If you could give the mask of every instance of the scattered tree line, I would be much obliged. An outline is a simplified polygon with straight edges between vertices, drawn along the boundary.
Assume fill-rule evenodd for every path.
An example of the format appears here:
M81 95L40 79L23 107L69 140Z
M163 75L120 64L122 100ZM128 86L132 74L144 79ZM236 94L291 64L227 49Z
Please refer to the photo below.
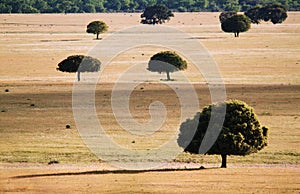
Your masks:
M170 51L164 51L157 53L151 57L148 63L148 70L152 72L165 73L167 74L167 81L171 81L170 73L187 69L187 62L179 56L176 52ZM72 73L77 73L77 77L78 83L81 79L81 73L86 72L96 72L100 71L101 62L97 59L90 56L78 55L71 55L65 59L60 62L56 68L58 71Z
M221 168L227 168L227 155L238 155L243 156L258 152L268 145L268 135L269 131L268 127L261 125L252 107L248 106L245 102L237 100L229 100L224 102L216 104L212 104L203 108L201 112L196 113L194 119L189 119L182 123L180 129L180 133L177 140L178 145L185 149L183 150L192 154L198 154L201 146L207 133L211 135L208 131L212 114L222 115L225 110L225 116L223 125L220 127L220 131L216 140L206 153L199 153L202 154L214 154L221 155L222 159L222 163ZM170 51L163 51L152 56L148 64L148 70L150 71L162 73L167 73L167 79L169 82L170 78L169 73L175 71L187 69L187 62L182 59L177 53ZM73 73L77 72L78 76L78 81L80 81L80 72L95 72L100 71L101 62L97 59L89 56L77 55L72 55L58 64L57 70L65 72Z
M262 7L258 6L250 9L245 12L245 15L249 17L250 18L252 23L258 24L262 21L266 21L264 22L270 21L274 24L281 23L288 17L287 14L287 10L284 6L276 4L270 4Z
M218 12L231 11L239 12L240 11L246 11L254 7L261 7L274 2L274 0L176 0L178 1L170 0L2 0L0 3L0 13L83 13L106 12L142 12L147 7L159 4L167 6L171 11L187 12L210 11ZM300 4L299 0L278 0L274 3L280 4L285 7L290 11L300 11Z
M220 128L220 132L216 140L206 153L200 154L217 154L222 156L222 168L227 168L227 155L241 155L243 156L260 151L268 144L268 128L260 124L253 109L244 102L237 100L229 100L225 102L217 104L212 104L203 108L202 112L197 113L193 120L189 119L181 124L180 131L177 141L179 146L183 147L185 152L193 154L199 154L200 147L207 133L212 114L222 114L225 110L225 119L223 124ZM167 73L167 81L171 81L170 73L187 69L187 62L179 55L173 51L162 51L152 56L148 63L148 70L152 72ZM100 71L101 62L97 59L89 56L79 55L71 55L59 63L56 69L61 72L77 73L77 78L79 82L81 72L96 72ZM238 36L239 31L235 31L237 27L241 32L250 28L250 20L247 16L229 12L231 13L221 13L220 18L222 25L222 30L225 23L229 23L223 28L228 28ZM97 34L97 40L99 34L105 32L108 27L103 21L94 21L87 25L87 32ZM170 13L166 15L172 15L168 9L157 9L153 6L149 12ZM150 22L145 23L152 24L161 23L158 19ZM245 19L247 24L242 24Z
M258 24L262 21L266 22L270 21L274 24L282 23L288 17L287 13L287 9L283 6L278 4L268 4L268 5L260 7L255 7L250 9L243 14L239 14L236 12L223 12L219 15L219 19L221 23L221 27L224 32L233 33L234 33L235 37L239 37L239 33L248 31L251 27L251 23Z

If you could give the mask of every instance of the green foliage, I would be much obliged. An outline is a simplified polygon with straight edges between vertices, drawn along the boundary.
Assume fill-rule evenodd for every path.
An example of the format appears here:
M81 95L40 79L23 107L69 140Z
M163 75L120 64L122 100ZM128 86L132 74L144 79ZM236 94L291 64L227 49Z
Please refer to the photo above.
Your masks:
M262 8L259 7L255 7L250 9L246 12L245 11L245 15L250 18L252 23L257 24L259 24L261 19L260 13L260 9Z
M253 109L244 102L237 100L229 100L224 103L214 104L204 107L202 111L198 117L199 121L197 130L190 143L188 145L185 141L188 137L188 135L192 134L185 130L191 130L193 128L181 127L181 132L178 139L178 142L180 146L185 148L185 151L194 154L198 154L201 143L207 131L208 126L210 122L211 115L213 110L217 113L224 109L224 106L226 106L226 113L224 123L221 130L217 140L209 150L206 154L215 154L224 156L231 155L240 155L244 156L253 153L255 153L267 146L268 128L264 126L261 126ZM189 120L181 126L193 126L194 120Z
M286 20L287 16L287 10L284 6L277 4L270 4L263 7L256 7L248 10L245 14L246 15L250 18L252 23L259 24L261 20L266 21L264 22L270 21L274 24L281 23Z
M223 12L219 15L219 19L222 24L226 19L227 19L235 15L237 15L237 12Z
M288 0L290 1L280 0L276 1L272 0L175 0L177 1L171 0L2 0L0 3L0 13L82 13L86 12L90 13L97 12L124 12L143 11L147 7L159 4L167 6L171 11L187 11L191 12L198 11L213 11L224 12L233 11L235 12L248 10L253 7L266 5L275 2L284 6L289 10L294 11L300 10L300 5L299 0Z
M93 58L89 56L79 55L73 55L71 56L70 56L59 63L58 66L57 70L64 72L78 72L76 71L83 72L96 72L100 70L100 68L101 62L97 59Z
M96 34L96 39L99 39L99 34L102 33L106 32L108 29L108 27L105 22L101 21L94 21L92 22L87 25L87 29L86 32L89 33Z
M243 15L235 15L227 19L223 22L221 23L221 27L224 32L233 33L235 34L235 37L239 37L239 33L248 31L251 27L251 22L249 18L247 16Z
M240 11L241 7L240 8L239 1L237 0L219 0L214 2L216 2L216 5L218 9L218 11L224 11L228 12L231 11L236 12Z
M264 21L268 20L272 22L274 24L281 23L286 20L287 16L287 11L285 7L281 5L276 4L273 4L265 6L263 10L262 11L264 16Z
M96 72L100 71L100 67L101 63L98 59L88 56L80 55L73 55L71 56L70 56L59 63L57 69L59 71L73 73L78 72L78 81L80 81L80 72Z
M170 20L170 17L174 17L174 15L166 6L162 5L153 5L155 6L150 6L146 8L144 12L141 16L141 18L145 18L146 19L142 19L141 22L143 24L153 24L153 25L157 24L161 24L165 22L165 20Z
M177 53L170 51L162 51L152 56L148 64L148 70L153 72L164 73L164 72L167 73L167 79L170 80L170 78L169 73L181 70L183 70L187 69L187 62L180 57Z

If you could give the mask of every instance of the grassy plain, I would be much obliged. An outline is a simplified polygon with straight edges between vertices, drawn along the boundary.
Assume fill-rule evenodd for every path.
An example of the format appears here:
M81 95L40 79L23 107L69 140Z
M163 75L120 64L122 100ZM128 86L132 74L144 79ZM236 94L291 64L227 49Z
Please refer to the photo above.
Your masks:
M16 15L0 15L0 173L0 192L87 192L130 193L134 192L145 193L197 193L201 192L248 193L299 193L300 189L299 149L300 139L300 13L290 13L286 22L280 25L265 24L253 25L249 32L241 34L240 38L221 32L217 13L179 13L166 25L182 30L205 46L217 63L226 85L227 98L242 99L255 109L262 124L270 128L269 146L259 153L244 157L231 156L228 160L229 169L215 169L220 163L220 156L194 156L181 153L170 167L198 166L203 165L211 169L195 171L149 172L128 174L124 173L106 174L98 170L115 168L103 163L88 150L77 132L72 111L72 92L75 75L57 72L55 68L58 62L71 54L86 54L98 43L93 36L85 33L85 27L90 21L98 19L104 20L110 27L109 33L102 35L103 40L112 33L134 25L139 25L139 14L120 14L84 14ZM161 48L155 47L144 47L126 51L114 59L110 68L105 69L106 73L105 82L98 84L96 91L96 105L99 118L113 139L123 146L135 149L148 148L163 144L180 124L178 120L180 115L178 100L174 92L159 80L166 75L153 74L153 80L139 85L132 93L130 108L134 118L143 123L149 118L148 105L155 100L164 101L168 114L167 122L154 138L136 136L123 132L115 119L110 105L113 83L126 69L133 58L144 63ZM193 79L201 108L211 102L208 87L201 77L195 76L193 68L186 70L186 75ZM45 174L42 176L12 178L16 176ZM48 166L47 162L57 160L61 164ZM72 129L65 129L66 124L70 124ZM181 77L175 72L174 79Z

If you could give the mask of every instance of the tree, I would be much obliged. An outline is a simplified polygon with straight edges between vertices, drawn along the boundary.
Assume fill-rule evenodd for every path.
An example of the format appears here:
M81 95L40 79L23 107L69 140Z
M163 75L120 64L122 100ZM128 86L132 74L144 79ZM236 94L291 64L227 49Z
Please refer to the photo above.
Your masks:
M287 11L285 7L281 5L277 4L270 4L266 6L265 6L260 9L260 13L259 14L262 20L266 21L270 21L274 24L281 23L287 18Z
M108 29L108 27L106 23L102 21L94 21L92 22L87 25L87 29L86 32L89 33L96 34L96 39L99 39L99 34L102 33L106 32Z
M109 0L105 1L105 5L104 3L105 8L111 11L120 11L120 10L122 6L121 2L119 1L121 0Z
M161 73L165 72L167 75L167 80L171 80L170 77L170 73L173 72L187 69L187 62L180 57L177 53L170 51L162 51L152 56L148 64L148 70L152 72L156 72Z
M261 20L266 21L264 22L270 21L274 24L281 23L286 20L287 16L287 10L284 6L277 4L270 4L263 7L256 7L252 8L245 12L245 15L249 17L250 18L252 23L259 24Z
M57 4L57 7L60 11L65 13L66 15L68 12L72 12L71 10L73 3L72 1L68 0L62 0L61 2Z
M77 71L77 76L79 82L80 80L80 73L83 72L96 72L100 71L100 67L101 63L99 60L89 56L79 55L74 55L70 56L59 63L57 69L59 71L72 73L76 73Z
M232 11L236 12L240 11L241 7L239 4L239 0L219 0L215 2L218 2L219 6L223 8L221 9L227 11Z
M224 106L226 106L226 113L224 123L222 127L221 131L217 139L213 145L206 154L216 154L222 156L222 163L221 168L227 168L227 155L240 155L244 156L253 153L255 153L267 146L268 128L264 126L261 126L254 111L252 107L248 106L245 102L237 100L229 100L222 103L216 104L212 104L204 108L198 117L199 119L198 127L193 137L191 142L185 147L185 151L194 154L198 154L200 146L205 135L209 124L211 115L213 109L216 114L220 113L224 110ZM182 146L185 139L188 138L184 135L189 133L183 130L190 130L186 127L182 127L178 140L179 145ZM192 126L193 124L190 119L186 122L181 125L188 126Z
M89 4L85 4L83 7L83 11L86 13L95 13L96 11L95 6L93 4L87 3Z
M256 7L252 8L246 11L245 14L246 16L250 18L252 23L257 24L259 24L261 19L260 13L260 9L262 8L259 7Z
M239 37L239 33L248 31L249 30L251 26L251 22L249 18L247 16L243 15L235 15L227 19L223 22L221 23L221 27L224 32L233 33L234 33L235 37Z
M143 10L147 7L157 4L161 4L165 5L170 9L174 11L186 11L190 12L207 11L233 11L237 12L241 11L244 12L253 7L265 5L276 2L280 3L291 11L300 11L300 5L299 0L282 0L278 1L272 0L176 0L178 1L170 0L81 0L83 1L76 0L72 1L70 0L0 0L0 13L36 13L68 13L99 12L133 12Z
M150 6L146 8L144 12L141 16L141 18L145 18L146 19L142 19L141 22L143 24L153 24L153 25L157 24L161 24L165 22L165 20L170 20L170 17L174 17L174 15L166 6L162 5L153 5L155 6Z
M235 15L237 15L237 12L231 12L233 11L229 12L223 12L219 15L219 19L222 24L226 19L227 19Z

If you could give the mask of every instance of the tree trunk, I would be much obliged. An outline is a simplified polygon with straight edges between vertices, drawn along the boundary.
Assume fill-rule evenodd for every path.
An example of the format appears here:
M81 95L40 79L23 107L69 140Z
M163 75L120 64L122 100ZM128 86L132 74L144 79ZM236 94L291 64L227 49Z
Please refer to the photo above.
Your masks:
M80 72L78 70L77 74L78 82L80 81Z
M237 32L237 37L239 37L239 32Z
M96 34L96 38L98 41L99 37L99 33Z
M170 72L167 71L166 74L167 72L167 79L168 81L171 80L170 77Z
M225 154L223 154L221 155L222 159L222 163L221 168L227 168L227 155Z

